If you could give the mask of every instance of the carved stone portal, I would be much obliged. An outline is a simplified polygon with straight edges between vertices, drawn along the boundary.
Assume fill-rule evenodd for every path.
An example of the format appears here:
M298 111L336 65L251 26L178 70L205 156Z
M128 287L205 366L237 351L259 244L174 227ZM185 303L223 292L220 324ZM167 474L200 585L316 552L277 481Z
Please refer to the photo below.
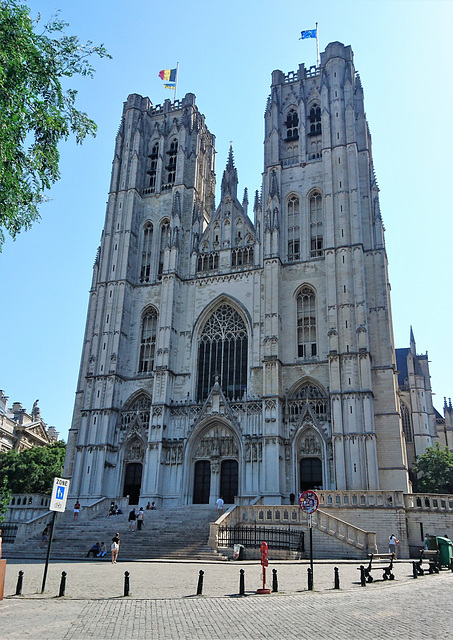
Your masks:
M238 457L239 453L237 444L233 435L227 428L220 426L215 426L203 434L196 447L194 453L194 459L201 458L212 458Z

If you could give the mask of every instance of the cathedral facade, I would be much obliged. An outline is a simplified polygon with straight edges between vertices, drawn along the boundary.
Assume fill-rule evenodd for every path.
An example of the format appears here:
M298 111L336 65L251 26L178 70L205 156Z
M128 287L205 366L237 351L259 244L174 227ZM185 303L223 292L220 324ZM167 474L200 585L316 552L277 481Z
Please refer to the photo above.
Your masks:
M221 494L227 503L263 497L264 502L278 504L306 487L330 490L409 490L407 453L399 403L397 366L393 338L386 250L362 86L354 66L351 48L335 41L322 53L320 66L289 73L274 71L265 116L264 167L262 187L249 206L247 191L238 199L238 177L231 148L223 174L219 206L215 207L214 139L190 92L183 99L154 106L149 99L135 94L128 96L117 137L104 230L94 268L83 351L65 470L72 477L71 496L86 499L127 496L132 505L145 498L164 506L214 502ZM424 433L424 448L436 434L433 419Z

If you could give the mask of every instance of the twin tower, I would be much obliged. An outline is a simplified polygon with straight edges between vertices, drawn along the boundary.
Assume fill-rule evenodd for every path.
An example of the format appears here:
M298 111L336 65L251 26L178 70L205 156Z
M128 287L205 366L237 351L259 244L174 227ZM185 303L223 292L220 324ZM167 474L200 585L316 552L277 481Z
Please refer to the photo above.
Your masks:
M384 234L361 82L354 66L351 48L335 41L322 54L320 67L300 67L294 72L274 71L265 114L264 172L261 194L237 196L238 177L231 148L223 175L219 205L215 207L215 141L190 92L181 100L154 106L149 99L133 94L125 104L116 143L105 223L94 269L73 422L70 430L65 475L72 476L71 495L85 500L128 496L131 504L150 499L160 506L211 503L221 494L227 504L262 496L266 504L278 504L291 493L310 488L329 490L408 489L407 453L401 425Z

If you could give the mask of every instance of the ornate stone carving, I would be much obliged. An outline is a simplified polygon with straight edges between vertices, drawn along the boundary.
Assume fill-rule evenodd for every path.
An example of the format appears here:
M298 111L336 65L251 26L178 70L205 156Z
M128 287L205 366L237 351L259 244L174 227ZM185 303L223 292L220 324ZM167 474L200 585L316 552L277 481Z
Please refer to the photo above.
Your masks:
M321 443L317 435L313 431L309 431L305 436L301 442L299 450L300 454L307 455L322 455L322 450Z

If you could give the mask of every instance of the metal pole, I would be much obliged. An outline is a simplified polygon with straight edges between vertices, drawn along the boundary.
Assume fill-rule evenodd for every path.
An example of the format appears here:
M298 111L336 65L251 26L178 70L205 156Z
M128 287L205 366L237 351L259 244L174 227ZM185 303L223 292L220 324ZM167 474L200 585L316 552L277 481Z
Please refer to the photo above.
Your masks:
M176 100L176 96L178 80L179 70L179 62L177 62L176 78L174 92L174 100Z
M56 516L56 511L53 511L53 515L51 525L51 530L48 545L46 560L43 578L42 584L42 588L41 593L44 593L45 589L47 574L50 555L54 529Z
M310 563L311 573L313 577L313 545L312 524L312 514L309 514L308 517L309 530L310 542Z

